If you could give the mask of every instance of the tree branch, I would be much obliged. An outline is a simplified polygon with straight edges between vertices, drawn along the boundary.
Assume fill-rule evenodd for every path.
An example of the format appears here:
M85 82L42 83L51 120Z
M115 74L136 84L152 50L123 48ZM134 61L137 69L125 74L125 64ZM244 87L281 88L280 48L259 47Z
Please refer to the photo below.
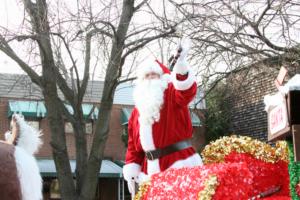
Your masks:
M135 35L142 33L146 31L161 31L161 29L153 27L148 27L143 29L142 29L128 34L126 37L126 39Z
M79 90L78 91L79 98L79 102L82 102L82 100L84 96L88 83L89 77L90 66L91 52L91 41L92 37L98 33L102 33L102 30L97 28L97 29L92 30L87 33L86 38L86 42L85 40L86 45L85 56L85 63L84 74L81 86Z
M274 1L270 2L268 1L266 8L265 8L258 19L256 23L257 26L259 26L259 25L263 19L266 14L269 9L270 11L271 5L273 2Z
M131 43L131 45L138 43L141 43L135 46L136 47L131 48L122 56L121 63L122 65L125 61L125 58L132 53L137 50L143 47L150 42L159 38L162 38L167 36L176 32L176 29L173 27L171 27L170 31L163 33L162 33L158 35L146 38L140 39Z
M36 40L38 40L38 36L36 35L18 35L14 37L8 40L7 39L7 43L8 43L14 40L17 40L18 42L29 39Z
M99 30L97 32L101 33L111 38L113 38L116 34L116 30L113 24L107 21L99 20L90 24L93 26L95 30ZM101 23L108 26L112 29L113 33L114 34L112 34L101 29L95 26L97 25L94 25L98 23Z
M86 42L85 59L85 63L84 74L80 90L79 89L78 93L79 102L81 102L83 98L88 84L89 76L90 67L91 49L91 39L95 31L90 31L86 36Z
M134 12L135 12L140 9L143 5L147 3L149 0L143 0L142 2L135 7L134 8Z
M73 67L77 66L76 65L76 63L74 59L68 44L64 37L59 33L57 33L51 32L50 34L57 36L62 40L67 51L72 63Z
M72 67L74 68L76 75L77 79L76 77L76 82L78 90L79 92L80 88L80 83L79 76L77 68L76 62L73 57L72 53L67 42L63 36L59 33L57 33L51 32L50 34L57 36L63 41L64 45L67 50L69 56L71 60L73 66ZM71 81L73 81L72 79Z
M290 48L283 47L276 45L273 43L267 38L266 38L264 34L262 34L258 27L259 23L256 23L249 20L241 11L237 11L232 8L232 6L231 6L223 0L222 1L222 3L231 11L237 16L242 19L246 21L249 26L254 30L259 37L259 39L265 43L268 46L273 49L277 51L290 52L292 52L299 53L299 49L294 47ZM258 18L261 20L262 16L261 18Z
M137 77L131 77L133 78L129 78L118 81L118 85L119 85L126 82L132 81L137 79Z
M16 54L6 41L2 35L0 35L0 50L6 54L9 57L17 63L30 77L33 82L42 88L43 88L42 80L38 74L27 64L19 57Z

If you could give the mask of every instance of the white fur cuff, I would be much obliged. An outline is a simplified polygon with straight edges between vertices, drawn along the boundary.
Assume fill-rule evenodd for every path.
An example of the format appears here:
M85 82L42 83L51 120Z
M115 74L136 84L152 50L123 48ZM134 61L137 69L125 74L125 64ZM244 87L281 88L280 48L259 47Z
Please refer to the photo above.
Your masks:
M171 165L170 168L174 168L191 167L203 165L202 159L201 158L199 154L197 153L196 153L192 155L187 158L182 160L178 160Z
M176 79L176 73L173 72L172 75L172 81L174 86L176 90L186 90L190 88L194 83L196 79L194 74L191 69L190 71L189 69L188 74L188 76L186 80L181 81Z
M138 177L139 173L140 175L141 170L141 166L138 164L134 163L130 163L123 166L123 171L124 179L128 181L132 179L132 177Z
M158 173L162 170L160 170L159 159L156 159L152 160L147 160L147 174L151 176L152 175L156 173Z
M189 64L185 58L183 59L178 59L174 67L174 72L178 74L185 75L189 70Z

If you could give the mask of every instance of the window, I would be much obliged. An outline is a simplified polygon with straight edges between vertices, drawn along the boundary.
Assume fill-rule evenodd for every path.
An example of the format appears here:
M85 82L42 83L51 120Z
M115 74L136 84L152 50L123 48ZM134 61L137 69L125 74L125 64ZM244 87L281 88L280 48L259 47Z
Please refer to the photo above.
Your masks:
M126 148L127 146L128 148L128 124L126 124L122 126L122 129L121 138Z
M93 123L91 122L87 122L85 125L86 134L92 134L93 132Z
M50 186L50 199L59 199L61 198L60 193L58 179L53 179Z
M85 128L86 134L92 134L93 132L93 123L91 122L86 122L85 124ZM74 133L74 131L71 123L70 122L66 122L65 125L65 133Z
M26 120L26 121L28 124L30 126L37 130L41 129L40 128L40 124L39 121L30 120Z
M65 125L65 133L74 133L74 131L71 123L70 122L66 122Z

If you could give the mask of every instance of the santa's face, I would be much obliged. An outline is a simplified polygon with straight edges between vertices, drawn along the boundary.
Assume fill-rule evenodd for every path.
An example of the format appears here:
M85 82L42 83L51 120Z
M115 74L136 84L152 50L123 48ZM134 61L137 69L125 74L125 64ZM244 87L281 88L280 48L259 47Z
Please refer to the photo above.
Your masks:
M158 73L152 72L150 72L146 74L145 77L146 80L155 79L160 79L160 75Z
M160 113L160 108L162 107L164 99L164 92L167 87L167 81L159 77L157 79L156 75L152 75L155 77L153 78L147 78L139 79L134 90L134 96L135 104L139 112L140 116L139 120L143 123L152 124L156 121L159 121Z

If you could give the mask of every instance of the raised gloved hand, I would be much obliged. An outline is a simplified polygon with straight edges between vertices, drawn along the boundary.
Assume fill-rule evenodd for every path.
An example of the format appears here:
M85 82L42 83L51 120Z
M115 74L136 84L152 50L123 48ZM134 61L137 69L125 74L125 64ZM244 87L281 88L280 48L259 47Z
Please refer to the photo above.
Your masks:
M179 46L182 50L179 57L178 58L176 63L174 67L175 74L176 73L184 75L188 72L188 65L189 65L187 61L187 57L191 44L191 40L188 38L183 38L180 43Z
M180 41L180 46L182 50L180 54L180 58L179 56L178 60L186 59L187 56L191 46L191 40L188 38L182 38L181 43Z

